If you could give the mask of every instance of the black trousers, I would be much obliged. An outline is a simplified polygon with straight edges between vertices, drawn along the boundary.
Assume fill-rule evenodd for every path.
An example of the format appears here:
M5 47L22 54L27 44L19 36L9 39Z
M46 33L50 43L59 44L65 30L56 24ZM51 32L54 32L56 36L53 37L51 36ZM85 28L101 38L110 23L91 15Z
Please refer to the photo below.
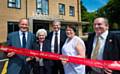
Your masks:
M52 68L49 66L42 66L36 65L38 66L34 66L33 69L33 74L52 74Z
M52 74L64 74L64 69L62 64L61 61L55 61L57 60L53 61L52 72Z
M26 62L22 67L20 71L20 74L30 74L31 69L32 69L30 64Z

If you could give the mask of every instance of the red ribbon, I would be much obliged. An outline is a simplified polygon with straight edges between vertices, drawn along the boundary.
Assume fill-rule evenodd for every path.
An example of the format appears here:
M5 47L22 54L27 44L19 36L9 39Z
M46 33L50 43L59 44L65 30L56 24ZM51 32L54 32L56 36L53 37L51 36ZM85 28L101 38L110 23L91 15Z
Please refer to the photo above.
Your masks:
M61 60L61 58L67 59L68 61L69 62L77 64L81 64L93 67L103 68L107 68L113 70L120 70L120 61L116 61L106 60L93 60L84 58L80 58L71 56L66 56L53 53L47 52L42 52L35 50L30 50L22 48L9 47L5 46L0 46L0 50L6 52L16 52L14 53L26 56L32 56L42 58L54 60Z

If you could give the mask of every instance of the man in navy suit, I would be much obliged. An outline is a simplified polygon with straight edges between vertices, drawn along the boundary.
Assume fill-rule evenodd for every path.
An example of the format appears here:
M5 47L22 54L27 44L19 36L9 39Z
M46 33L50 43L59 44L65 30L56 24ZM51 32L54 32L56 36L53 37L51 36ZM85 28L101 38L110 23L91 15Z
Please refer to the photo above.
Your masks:
M51 44L51 52L59 54L61 54L61 49L67 37L65 31L64 31L60 29L61 27L61 22L58 20L54 20L52 25L53 31L48 34L47 39L50 40ZM53 69L53 73L51 74L58 74L59 71L61 73L59 74L64 74L64 71L63 66L61 62L62 61L53 61L54 63L54 65L52 69Z
M29 24L28 23L28 19L26 19L22 18L21 20L20 18L19 25L19 31L13 32L9 34L7 38L7 42L8 46L12 46L18 48L26 48L31 49L32 47L32 43L34 43L35 39L35 38L34 34L28 31L29 29L28 30ZM25 56L20 55L16 54L13 52L9 52L8 54L7 52L7 57L9 57L9 61L7 69L7 74L29 74L30 72L30 66L28 62L27 61L27 57Z
M109 26L108 21L106 18L102 17L99 17L95 19L93 25L94 31L95 31L94 33L90 33L88 39L87 43L87 47L85 48L87 48L86 53L87 57L92 59L101 60L120 60L120 41L119 37L115 34L114 34L109 31L107 30L109 30ZM106 68L104 69L97 68L91 67L92 68L88 67L87 67L86 71L90 73L88 74L120 74L120 71L111 70ZM94 51L95 53L96 49L98 50L96 55L95 55ZM98 42L99 40L99 44L98 46Z

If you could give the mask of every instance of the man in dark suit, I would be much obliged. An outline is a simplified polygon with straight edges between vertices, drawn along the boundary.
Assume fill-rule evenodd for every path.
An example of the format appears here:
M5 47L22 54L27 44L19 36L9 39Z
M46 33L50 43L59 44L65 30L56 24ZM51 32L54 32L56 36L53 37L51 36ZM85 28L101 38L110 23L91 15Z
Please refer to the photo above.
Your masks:
M103 17L98 17L100 18L96 18L94 21L93 27L95 32L94 33L90 33L88 39L86 49L87 47L86 53L87 57L92 59L101 60L120 60L120 42L119 37L115 34L114 34L109 31L108 32L109 26L108 21L107 19ZM92 68L88 67L86 68L87 74L89 71L89 74L120 74L120 71L117 71L104 68L106 69L103 69L98 68L90 67Z
M8 46L11 46L19 48L26 48L31 49L32 47L32 43L34 43L35 39L35 38L34 34L28 31L28 25L29 27L28 20L29 19L23 19L25 18L21 19L20 18L19 25L19 31L13 32L9 34L7 38L7 42ZM27 61L27 57L25 56L20 55L16 54L13 52L9 52L8 54L7 52L7 57L9 57L9 61L7 69L7 74L29 74L30 72L30 66L28 62Z
M33 66L33 74L52 74L52 64L53 66L52 60L51 60L40 58L35 57L37 58L32 60L33 61L32 65L33 63L32 68ZM45 39L45 38L47 35L47 31L44 29L39 29L36 34L37 39L38 37L37 43L36 41L33 45L33 49L35 49L39 51L50 52L51 52L51 48L50 50L51 46L50 44L51 44L49 40Z
M51 41L51 51L54 53L61 54L61 49L67 37L65 32L62 30L60 30L61 26L61 22L57 20L54 20L52 25L53 31L48 34L47 39ZM53 61L54 63L54 65L52 69L53 69L53 73L51 74L58 74L59 71L60 74L64 74L64 71L63 66L61 62L62 61Z

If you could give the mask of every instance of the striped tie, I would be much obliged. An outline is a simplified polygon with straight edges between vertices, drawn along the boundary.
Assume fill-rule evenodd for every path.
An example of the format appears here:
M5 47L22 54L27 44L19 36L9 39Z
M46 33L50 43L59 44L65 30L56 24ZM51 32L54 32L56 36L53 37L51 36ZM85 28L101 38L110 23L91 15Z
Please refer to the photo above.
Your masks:
M98 35L96 39L96 44L94 49L93 52L93 56L92 54L91 59L97 59L97 57L99 50L100 46L99 37Z

